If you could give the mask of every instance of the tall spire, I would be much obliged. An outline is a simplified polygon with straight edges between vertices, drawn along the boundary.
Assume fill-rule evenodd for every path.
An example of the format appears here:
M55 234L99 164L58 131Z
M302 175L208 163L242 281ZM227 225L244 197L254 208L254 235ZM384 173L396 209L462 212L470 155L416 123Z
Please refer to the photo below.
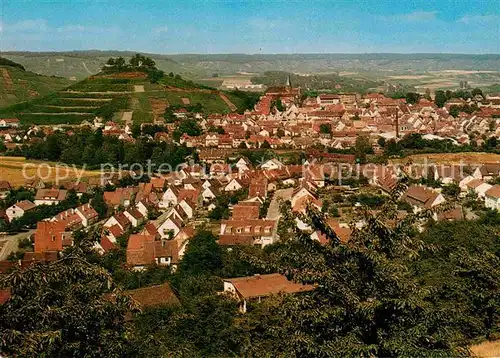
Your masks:
M291 87L290 75L289 77L289 75L287 76L286 85L287 87Z

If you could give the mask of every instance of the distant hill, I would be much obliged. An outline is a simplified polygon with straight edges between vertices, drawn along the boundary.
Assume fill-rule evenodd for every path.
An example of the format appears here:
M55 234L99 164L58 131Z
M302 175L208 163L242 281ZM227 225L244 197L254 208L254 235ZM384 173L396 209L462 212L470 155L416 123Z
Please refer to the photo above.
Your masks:
M210 71L218 71L222 73L249 72L260 72L280 70L298 73L315 73L345 71L434 71L449 69L462 70L492 70L497 71L500 67L500 55L434 54L258 54L254 55L238 54L218 54L200 55L182 54L178 55L169 55L170 58L186 68L193 69L204 69Z
M397 86L401 88L415 88L420 91L442 89L457 89L464 81L473 87L486 87L500 82L500 55L494 54L479 55L463 54L254 54L179 54L175 55L145 54L156 62L157 67L167 73L172 72L199 83L221 86L223 80L216 79L227 79L230 83L232 75L258 76L270 71L288 72L305 76L334 74L345 78L347 83L349 77L353 78L353 88L357 88L356 82L364 82L370 87L369 81ZM81 80L100 70L109 57L121 56L128 60L136 52L128 51L104 51L91 50L87 51L53 52L5 52L1 55L20 64L28 70L47 75L54 75ZM377 87L381 90L385 87Z
M253 55L243 54L181 54L175 55L145 54L155 60L158 68L167 72L181 73L181 75L206 76L216 73L223 74L233 74L239 72L247 72L260 73L267 71L285 71L297 73L320 73L342 71L388 71L393 72L424 71L459 70L488 70L497 71L500 67L500 55L438 54L257 54ZM131 51L106 51L91 50L87 51L55 52L5 52L1 55L21 64L31 71L43 74L67 77L76 76L79 80L98 71L109 57L122 56L126 58L132 57L136 53Z
M0 107L4 107L13 104L25 101L57 91L67 86L72 82L67 79L58 77L39 75L30 71L26 71L22 65L0 57Z
M15 116L21 120L21 124L80 124L85 121L91 121L97 116L110 120L132 123L152 122L156 119L162 119L165 111L168 107L176 108L183 107L189 110L191 106L206 113L225 113L237 110L241 111L249 107L248 95L241 92L232 93L228 92L223 93L216 90L200 86L190 81L182 79L179 75L166 75L156 83L151 83L144 72L129 72L100 73L73 84L65 89L39 98L6 107L0 109L0 118Z
M137 52L125 51L104 51L92 50L90 51L52 52L3 52L2 56L21 64L26 68L37 73L48 75L53 75L80 80L99 72L102 67L109 58L122 56L127 60ZM168 57L163 55L147 55L154 59L158 68L166 72L173 72L183 74L181 67Z

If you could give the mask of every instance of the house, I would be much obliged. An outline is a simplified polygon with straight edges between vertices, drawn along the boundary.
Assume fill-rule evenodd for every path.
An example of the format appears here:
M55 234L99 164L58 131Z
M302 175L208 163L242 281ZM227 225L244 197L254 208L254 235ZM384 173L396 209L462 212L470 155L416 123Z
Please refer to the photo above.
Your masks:
M35 198L35 205L55 205L66 199L67 195L67 190L61 189L38 189Z
M219 192L218 188L214 186L210 186L202 189L201 194L201 195L203 202L209 202L213 200L218 196Z
M267 197L268 183L268 182L267 178L255 178L251 180L249 188L249 192L248 196L250 197L254 197L259 196L265 198Z
M155 264L164 266L169 265L176 267L179 261L178 252L178 242L175 240L155 240L155 236L151 235L138 234L134 234L129 237L127 248L126 257L127 264L135 270L144 270L148 265Z
M229 181L229 183L224 187L224 191L230 192L237 191L245 187L246 186L243 180L235 178L234 178Z
M230 219L230 220L221 220L220 238L218 243L223 246L248 245L254 245L264 247L267 245L274 243L277 237L277 221L273 220L259 219Z
M111 217L105 222L103 226L106 228L109 228L115 225L116 225L124 232L131 227L131 223L125 214L121 212L118 212Z
M7 181L0 181L0 199L5 199L9 193L11 189L11 186L9 182Z
M19 127L20 123L20 120L17 118L1 118L0 121L0 127L8 127L15 128Z
M270 159L260 165L260 168L266 170L281 169L285 167L285 165L278 160L274 158L272 159Z
M495 185L485 192L485 207L499 211L500 211L500 185Z
M290 199L292 208L296 206L299 201L303 201L302 199L306 197L310 199L311 200L317 200L317 199L314 193L313 195L313 190L311 190L303 181L300 186L295 189L294 190Z
M485 196L486 190L487 192L493 186L489 184L480 179L474 179L466 183L465 187L467 191L474 191L479 198L484 198Z
M24 187L30 189L34 189L39 190L37 189L42 189L46 188L46 184L39 178L33 178L35 179L28 180L25 182Z
M237 220L242 219L259 219L260 202L248 202L244 201L234 205L232 209L232 218Z
M159 193L163 193L164 189L165 190L167 182L165 179L166 178L160 178L154 177L153 179L152 177L150 183L152 184L153 190Z
M314 290L314 285L306 285L290 281L283 275L276 273L273 274L259 275L244 277L224 279L224 292L236 298L240 301L240 313L246 313L248 309L248 305L251 301L260 303L263 298L273 295L280 294L297 294Z
M235 164L235 166L241 174L242 173L248 171L252 169L252 165L248 159L244 157L241 157Z
M43 253L48 251L52 251L56 252L61 251L66 247L73 245L72 233L65 231L65 223L63 222L39 221L37 225L36 231L34 235L34 253Z
M188 219L190 219L194 216L195 210L195 205L191 200L187 199L183 199L179 202L178 206L180 206L183 210L187 216Z
M180 204L179 204L172 208L167 217L170 217L179 221L181 224L185 222L189 219L189 216L188 215Z
M65 227L65 229L69 231L73 231L78 230L83 228L83 223L81 217L77 214L75 213L75 209L70 208L57 214L57 215L51 218L50 221L55 222L59 222L64 223Z
M93 209L89 203L77 207L74 212L80 217L82 221L82 226L87 227L99 221L99 215L95 209Z
M37 206L32 202L28 200L24 200L16 203L9 207L6 211L6 215L10 223L11 221L15 219L22 217L27 211L31 210Z
M321 94L317 96L316 100L318 105L323 106L328 105L332 105L339 104L340 102L340 98L338 95L334 94Z
M161 237L165 239L168 238L174 238L181 230L182 226L182 222L177 218L172 215L172 216L166 219L157 229L157 230Z
M155 236L155 239L158 240L161 238L156 227L153 222L150 221L146 223L141 233L142 234Z
M460 205L448 210L440 212L437 215L437 220L440 221L450 221L463 220L464 218L464 214L463 209Z
M108 206L112 208L116 208L120 206L127 208L134 202L135 196L135 188L131 187L125 188L118 188L114 191L108 191L104 192L103 196L105 201Z
M108 236L104 235L103 235L100 240L95 242L93 247L98 253L102 255L108 252L113 249L116 249L116 238L113 242Z
M160 208L167 208L169 207L177 204L177 198L179 194L179 189L173 186L171 186L167 188L167 189L163 194L160 200L159 204Z
M126 253L126 259L127 265L131 266L135 270L141 270L145 269L145 266L152 264L154 261L154 251L153 247L155 240L155 236L151 235L137 234L133 234L129 236Z
M155 204L148 200L141 200L143 201L139 201L136 205L135 208L146 218L148 217L149 213L155 210Z
M119 238L124 235L125 231L117 224L112 225L107 227L103 227L105 228L105 237L113 244L117 242L118 238Z
M500 163L484 163L484 164L474 170L473 174L472 174L475 178L482 179L485 181L487 181L499 176L500 176Z
M138 209L134 208L128 208L127 210L122 213L125 215L132 225L132 227L136 227L142 224L146 219Z
M180 304L179 300L168 283L164 283L160 285L150 286L132 290L127 290L123 291L123 295L129 296L141 309L145 309L164 306L176 306Z
M413 206L414 212L418 212L425 209L429 209L446 201L442 194L422 186L410 186L407 190L403 195L401 199Z

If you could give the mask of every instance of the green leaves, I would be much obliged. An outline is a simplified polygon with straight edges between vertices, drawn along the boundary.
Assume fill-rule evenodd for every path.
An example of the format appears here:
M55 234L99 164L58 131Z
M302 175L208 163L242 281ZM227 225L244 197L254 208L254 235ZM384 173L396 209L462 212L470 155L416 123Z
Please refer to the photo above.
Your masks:
M0 329L2 333L0 343L0 353L27 357L50 356L59 357L76 356L97 356L120 357L124 351L126 330L124 322L124 315L132 306L128 300L120 296L120 291L113 286L109 273L102 268L88 262L84 257L92 245L86 240L82 240L81 245L66 252L64 257L49 264L35 264L22 270L18 270L1 278L0 287L11 287L11 297L6 303L0 306Z

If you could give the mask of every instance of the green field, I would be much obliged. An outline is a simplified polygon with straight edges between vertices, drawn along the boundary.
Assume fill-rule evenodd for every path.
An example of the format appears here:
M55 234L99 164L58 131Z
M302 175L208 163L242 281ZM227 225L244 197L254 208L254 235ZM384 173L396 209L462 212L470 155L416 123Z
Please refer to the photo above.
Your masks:
M68 79L57 77L52 77L39 75L32 72L20 70L22 69L9 66L0 66L0 107L4 107L10 105L35 98L39 96L43 96L66 87L72 83Z

